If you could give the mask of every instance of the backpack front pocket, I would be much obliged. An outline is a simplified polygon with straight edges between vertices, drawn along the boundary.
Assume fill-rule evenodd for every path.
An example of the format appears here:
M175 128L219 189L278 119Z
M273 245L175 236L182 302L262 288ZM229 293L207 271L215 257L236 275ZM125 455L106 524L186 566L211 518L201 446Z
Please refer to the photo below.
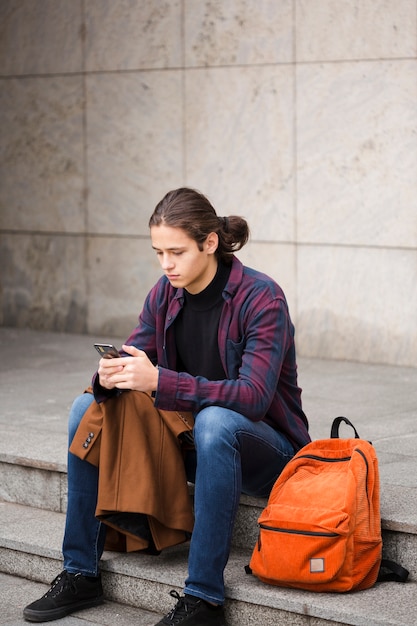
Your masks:
M259 521L259 531L258 542L253 554L251 566L255 574L268 579L286 584L297 583L317 584L331 581L337 574L345 562L348 537L349 523L348 515L338 511L310 509L306 508L298 511L293 507L272 505L265 509Z

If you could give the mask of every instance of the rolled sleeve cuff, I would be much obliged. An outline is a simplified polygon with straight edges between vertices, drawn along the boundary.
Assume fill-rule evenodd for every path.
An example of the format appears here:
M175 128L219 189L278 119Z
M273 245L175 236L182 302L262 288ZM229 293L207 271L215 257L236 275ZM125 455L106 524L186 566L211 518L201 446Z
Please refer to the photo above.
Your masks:
M114 389L108 390L100 385L99 380L98 373L95 373L92 380L92 386L94 397L96 402L99 403L103 402L110 398L120 394L122 390Z
M179 376L178 372L160 367L159 368L158 385L155 396L155 406L168 410L177 410L177 397Z

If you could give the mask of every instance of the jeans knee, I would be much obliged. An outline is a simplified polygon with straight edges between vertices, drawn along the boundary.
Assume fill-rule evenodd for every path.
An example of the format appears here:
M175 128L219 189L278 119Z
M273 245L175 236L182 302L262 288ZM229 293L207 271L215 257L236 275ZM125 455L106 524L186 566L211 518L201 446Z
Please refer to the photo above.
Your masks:
M226 418L225 410L220 407L211 406L204 409L198 413L195 419L194 430L194 438L197 449L217 447L223 443L233 443L235 439L231 421Z
M82 418L94 399L93 395L89 393L84 393L74 399L69 416L68 425L69 441L71 442Z

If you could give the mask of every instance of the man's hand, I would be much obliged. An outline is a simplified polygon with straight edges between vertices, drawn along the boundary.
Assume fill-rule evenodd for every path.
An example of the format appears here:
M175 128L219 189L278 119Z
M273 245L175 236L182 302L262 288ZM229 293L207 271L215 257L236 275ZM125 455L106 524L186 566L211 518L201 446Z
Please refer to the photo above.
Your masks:
M158 368L154 366L148 358L146 353L132 346L122 345L123 350L131 356L118 358L102 358L99 362L98 373L100 385L107 389L111 389L115 388L149 392L156 391L158 382Z

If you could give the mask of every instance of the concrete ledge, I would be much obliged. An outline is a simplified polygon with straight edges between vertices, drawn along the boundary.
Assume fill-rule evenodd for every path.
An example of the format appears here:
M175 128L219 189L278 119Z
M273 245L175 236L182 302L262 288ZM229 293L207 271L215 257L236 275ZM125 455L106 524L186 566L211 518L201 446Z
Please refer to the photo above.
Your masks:
M359 626L396 626L410 624L409 617L417 614L417 583L381 583L366 591L348 594L317 594L297 590L283 589L263 584L254 577L245 574L244 568L250 557L250 551L234 550L225 573L228 613L231 624L266 626L277 623L283 626L306 625L317 626L348 624ZM12 504L1 504L0 509L0 567L3 572L33 579L48 584L62 568L60 551L64 518L62 514L39 510ZM168 592L173 588L181 590L187 569L187 543L168 550L156 557L133 553L129 554L105 553L102 568L106 597L119 603L161 613L168 611L173 604Z
M116 338L41 333L24 329L0 328L3 368L0 385L0 424L2 435L0 442L1 499L39 507L35 509L6 502L0 503L0 568L13 574L49 583L61 568L61 545L66 497L67 416L73 399L88 385L98 362L92 344L96 339L122 342ZM303 390L304 409L309 417L312 439L328 438L333 417L344 414L353 421L361 437L373 441L378 455L381 477L381 507L385 554L411 570L413 579L417 578L417 502L415 496L417 484L417 369L299 358L299 380ZM328 594L314 594L270 587L243 573L243 565L247 563L257 535L256 520L266 501L243 496L235 530L235 549L226 571L229 616L232 624L268 626L279 622L281 626L319 626L345 624L373 626L412 626L417 614L417 589L415 583L378 585L364 592L339 596ZM148 608L162 613L173 605L167 591L173 586L182 587L186 568L186 545L157 557L106 554L103 563L106 593L115 600L133 605L144 602ZM340 436L352 436L347 429Z

